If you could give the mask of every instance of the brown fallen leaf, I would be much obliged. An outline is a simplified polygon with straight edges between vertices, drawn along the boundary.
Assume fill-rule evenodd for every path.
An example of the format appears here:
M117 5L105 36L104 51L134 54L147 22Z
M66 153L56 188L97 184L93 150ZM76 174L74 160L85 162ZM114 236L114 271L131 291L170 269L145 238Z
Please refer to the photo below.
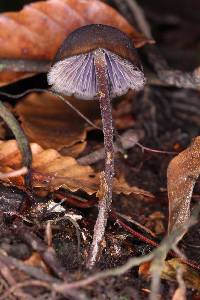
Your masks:
M176 273L178 268L182 268L182 274L186 287L195 289L200 290L200 275L187 265L182 262L180 258L174 258L169 260L165 261L164 267L161 274L161 278L167 280L172 281L176 281L177 279ZM139 269L139 274L145 278L150 278L150 271L151 263L145 263L141 265Z
M173 229L174 230L187 223L189 219L190 215L190 206L193 189L197 179L200 173L200 135L193 140L192 144L173 159L170 163L168 167L167 174L168 196L169 200L169 213L168 230L169 234ZM181 239L182 235L178 238Z
M39 188L48 191L53 191L63 187L73 192L81 190L90 195L95 194L98 192L100 184L100 173L96 173L90 166L80 166L74 158L60 155L56 150L52 149L43 150L40 145L32 143L31 147L33 155L32 175L33 177L32 184L34 188ZM10 170L19 168L21 159L15 139L9 141L0 141L0 171L8 172ZM149 192L136 187L131 187L122 179L114 179L113 193L120 194L122 193L126 195L133 194L140 196L149 197L153 198L154 196ZM15 183L18 182L22 183L19 179Z
M31 256L23 262L25 263L25 264L29 266L38 267L42 269L45 273L50 274L50 270L49 269L43 260L40 254L36 252L33 252Z
M34 3L27 5L19 12L11 12L0 14L0 37L1 43L0 54L0 58L17 59L31 59L52 60L58 48L69 33L81 26L94 23L100 23L117 27L128 34L133 40L136 47L139 47L149 42L150 42L143 34L139 33L114 9L108 5L98 0L48 0ZM0 77L0 86L7 84L32 75L29 73L21 73L1 72Z
M82 145L77 146L77 143L84 142L87 134L86 125L88 125L81 117L58 98L48 93L38 94L34 93L29 95L17 104L15 110L22 123L22 127L31 142L36 142L44 148L51 148L63 151L67 156L67 148L68 150L68 155L73 156L72 153L78 154L85 148L80 146ZM90 101L89 106L87 101L82 101L71 99L69 97L70 102L86 116L92 121L93 121L100 116L99 106L96 101Z

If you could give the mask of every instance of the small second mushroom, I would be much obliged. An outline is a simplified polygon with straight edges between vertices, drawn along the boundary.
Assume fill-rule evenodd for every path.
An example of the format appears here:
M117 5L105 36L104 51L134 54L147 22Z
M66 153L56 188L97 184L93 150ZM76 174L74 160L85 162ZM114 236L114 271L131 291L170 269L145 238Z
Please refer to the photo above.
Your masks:
M114 173L114 157L113 134L113 128L111 102L112 98L126 94L130 90L138 91L143 88L145 81L143 70L132 42L127 35L115 28L110 26L99 24L92 24L80 28L71 33L64 41L57 53L53 64L48 74L48 82L54 92L62 94L76 97L80 99L98 99L100 104L102 119L104 137L105 157L105 168L102 179L103 183L103 198L99 202L99 214L95 225L92 245L88 263L88 267L92 267L95 263L99 252L99 246L102 241L112 200L112 188Z

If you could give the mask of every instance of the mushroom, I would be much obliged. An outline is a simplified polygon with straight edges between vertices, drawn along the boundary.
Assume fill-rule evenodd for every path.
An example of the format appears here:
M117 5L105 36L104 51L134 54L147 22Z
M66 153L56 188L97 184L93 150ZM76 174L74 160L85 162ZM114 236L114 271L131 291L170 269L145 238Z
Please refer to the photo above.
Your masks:
M127 35L116 28L110 26L99 24L92 24L80 28L71 33L64 41L57 53L53 64L48 74L48 82L54 92L87 100L98 99L100 104L104 136L105 158L105 168L102 179L102 185L103 197L99 202L99 212L95 226L88 266L92 267L96 261L99 253L100 244L103 238L107 221L108 214L111 206L112 198L112 189L114 173L114 160L113 131L111 101L112 98L126 94L130 90L138 91L143 88L145 81L143 70L132 42Z

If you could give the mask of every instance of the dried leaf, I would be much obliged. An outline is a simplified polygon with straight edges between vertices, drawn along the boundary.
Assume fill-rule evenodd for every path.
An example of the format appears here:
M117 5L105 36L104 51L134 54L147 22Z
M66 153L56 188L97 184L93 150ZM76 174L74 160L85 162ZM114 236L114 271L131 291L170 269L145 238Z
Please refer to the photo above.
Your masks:
M190 212L190 205L193 189L200 172L200 135L193 140L192 144L173 159L170 163L168 167L167 174L168 186L169 208L169 218L168 231L170 232L178 228L189 220Z
M200 290L200 275L187 265L182 262L179 258L174 258L167 261L165 261L164 267L161 274L161 278L164 279L172 281L176 281L177 279L176 273L178 268L182 268L183 274L183 279L185 283L185 285L189 288L193 288L199 290ZM140 266L139 270L139 274L145 278L149 278L150 276L150 271L151 263L145 263Z
M34 93L24 98L16 107L16 112L22 123L22 127L31 142L38 142L44 149L51 148L63 151L67 156L67 149L68 149L68 155L72 156L73 149L69 149L78 143L85 141L87 132L86 130L85 121L75 112L59 99L56 97L47 93L39 94ZM81 101L73 99L69 99L71 103L92 121L100 116L99 107L98 103L92 100L88 106L88 101ZM81 149L80 144L79 146L79 152ZM77 153L76 148L75 152Z
M33 155L33 162L32 169L33 181L32 183L34 188L42 188L48 191L53 191L63 187L73 192L81 190L91 195L97 193L100 185L100 174L95 172L90 166L82 166L78 164L74 158L60 155L56 150L52 149L44 150L37 144L31 144L31 147ZM0 171L3 171L14 168L15 169L19 167L21 159L17 146L16 141L12 140L4 142L0 141ZM122 193L128 195L132 193L140 196L141 195L153 198L152 194L136 187L131 187L124 181L115 179L113 189L116 194Z
M24 7L21 11L4 13L0 15L0 37L1 41L0 56L2 58L11 58L51 60L64 39L70 32L81 26L93 23L100 23L115 26L128 34L133 40L136 47L140 47L150 41L135 30L118 12L108 5L96 0L50 0L48 1L43 1L30 4ZM18 73L2 72L0 75L0 87L6 84L32 75L33 74Z
M47 273L50 274L50 271L44 262L42 258L39 253L35 252L33 252L31 256L23 262L25 263L25 264L29 266L38 267L42 269Z

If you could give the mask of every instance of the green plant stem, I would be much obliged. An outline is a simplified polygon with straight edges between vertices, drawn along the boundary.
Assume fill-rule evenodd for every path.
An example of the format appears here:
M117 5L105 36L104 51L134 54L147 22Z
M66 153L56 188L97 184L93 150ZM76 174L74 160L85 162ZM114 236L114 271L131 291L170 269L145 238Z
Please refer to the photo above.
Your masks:
M26 167L29 171L30 170L32 162L32 155L30 146L28 141L23 131L18 122L12 113L6 108L4 104L0 101L0 116L5 122L6 123L13 133L15 137L20 151L22 156L22 165ZM30 187L30 180L31 182L30 173L26 175L25 176L25 184Z

